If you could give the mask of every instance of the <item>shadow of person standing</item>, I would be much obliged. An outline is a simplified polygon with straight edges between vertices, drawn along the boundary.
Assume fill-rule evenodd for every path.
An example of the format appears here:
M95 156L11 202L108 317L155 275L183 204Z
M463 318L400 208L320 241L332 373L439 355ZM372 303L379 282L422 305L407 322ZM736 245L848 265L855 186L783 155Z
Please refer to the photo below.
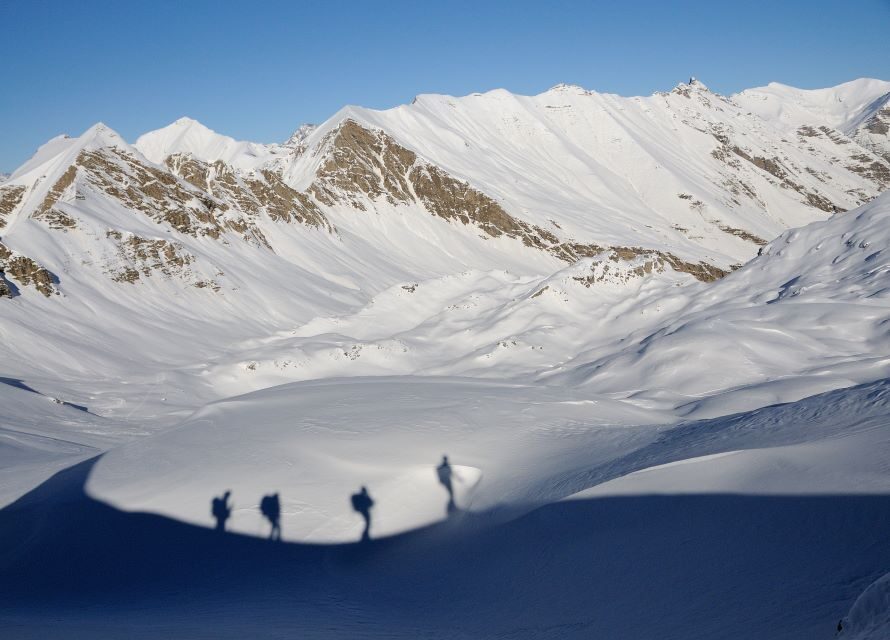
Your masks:
M226 522L231 515L232 509L229 500L232 491L228 490L221 496L217 496L212 499L211 512L216 521L215 529L218 531L225 531Z
M355 511L362 515L365 522L365 526L361 539L362 543L371 539L369 533L371 521L371 509L374 505L374 501L370 496L366 487L362 486L360 492L352 495L351 500L352 506Z
M444 486L448 493L449 497L448 503L446 509L448 515L451 515L457 511L457 506L454 499L453 481L454 473L448 459L447 455L443 455L442 463L436 469L437 475L440 483Z
M271 529L269 539L278 542L281 538L280 517L281 511L279 495L278 493L263 496L260 505L260 510L262 514L271 523Z

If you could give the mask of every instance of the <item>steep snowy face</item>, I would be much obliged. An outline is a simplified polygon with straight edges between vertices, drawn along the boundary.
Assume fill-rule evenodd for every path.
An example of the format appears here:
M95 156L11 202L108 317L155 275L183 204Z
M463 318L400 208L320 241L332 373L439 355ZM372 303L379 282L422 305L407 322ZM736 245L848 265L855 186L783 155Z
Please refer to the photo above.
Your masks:
M872 104L870 109L866 110L861 117L857 120L855 129L851 132L851 137L862 146L873 151L890 163L890 91Z
M301 149L305 147L305 142L317 126L313 124L306 123L297 128L284 144L286 146L295 149Z

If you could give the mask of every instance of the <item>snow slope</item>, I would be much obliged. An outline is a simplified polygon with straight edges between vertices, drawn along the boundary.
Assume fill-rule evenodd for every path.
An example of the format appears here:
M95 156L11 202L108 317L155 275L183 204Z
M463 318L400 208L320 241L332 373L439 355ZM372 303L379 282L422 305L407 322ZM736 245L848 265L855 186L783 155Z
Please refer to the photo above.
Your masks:
M661 435L660 428L638 426L752 410L777 401L793 401L826 390L889 377L890 264L881 247L886 247L890 200L886 195L859 210L785 234L763 249L763 255L715 285L695 290L666 324L645 330L642 342L634 334L611 348L612 354L582 365L567 364L557 387L431 378L333 380L278 387L207 406L171 432L111 451L98 465L90 486L93 493L125 508L163 512L195 523L207 523L206 497L229 487L253 505L265 489L292 486L300 499L285 512L286 535L299 540L340 541L354 537L357 524L339 494L367 482L397 509L391 513L380 507L380 532L387 534L423 526L435 518L438 488L429 466L441 452L465 459L471 478L485 477L477 491L471 479L460 498L475 509L488 510L503 502L522 505L551 501L570 485L552 478L602 459L621 459ZM801 475L796 490L856 492L857 486L824 479L822 485ZM232 519L235 530L249 531L258 526L256 510L247 506L253 520ZM759 462L742 458L738 467L758 476ZM835 419L853 411L851 401L833 407ZM763 473L764 483L778 493L787 488ZM871 472L879 482L885 475L878 456ZM856 451L877 451L875 442L856 443ZM820 446L807 454L817 457L839 449ZM264 460L262 474L252 469L256 459ZM195 457L194 450L203 446L213 453ZM797 417L777 421L784 426L802 421ZM560 468L551 470L543 461L556 461ZM763 446L766 433L751 436ZM263 452L274 443L275 457ZM157 478L158 467L170 470Z
M16 637L243 637L257 634L350 637L752 637L779 638L826 637L846 612L851 638L879 635L888 551L888 369L890 365L890 201L879 147L860 144L862 127L876 117L885 83L861 80L814 95L774 87L725 98L695 81L647 98L620 98L562 85L535 97L497 91L463 97L421 96L413 104L382 112L350 107L279 146L234 141L185 118L130 145L105 126L50 141L0 187L0 537L0 628ZM263 494L281 495L283 544L265 543L270 528L257 508ZM374 499L369 541L356 546L363 527L348 498L364 485ZM210 501L229 489L235 505L226 535L211 531ZM456 513L434 470L444 454L453 462ZM749 106L758 91L773 111Z
M733 100L756 114L789 130L796 129L803 124L824 125L849 134L874 108L876 104L890 92L890 82L882 80L863 78L829 88L812 90L800 89L774 82L766 86L749 89L732 96Z
M761 254L735 273L683 300L683 311L661 326L634 333L616 350L606 347L582 353L551 379L566 383L590 385L594 390L649 404L667 401L690 415L702 416L754 408L770 402L794 400L814 392L884 377L889 369L888 321L890 317L890 256L887 252L890 199L886 193L860 209L787 232L763 248ZM717 390L735 390L739 392L722 396L717 403L706 398Z
M890 632L890 574L886 574L873 583L857 598L846 617L841 620L841 630L838 637L866 640L885 638Z
M179 153L191 154L209 163L221 161L243 170L255 169L272 160L278 155L283 155L292 150L283 145L265 145L258 143L241 141L216 133L197 121L184 116L164 128L149 132L139 137L133 145L147 158L157 164L162 164L167 157Z
M341 121L350 118L385 131L423 157L471 183L525 219L551 229L553 220L570 237L628 246L667 246L682 256L705 255L722 266L747 259L756 247L719 227L742 229L767 240L789 226L798 226L825 216L802 204L795 189L774 189L776 177L729 151L727 160L713 156L723 146L739 148L750 157L776 158L804 191L821 194L844 209L863 203L849 192L862 188L874 194L857 175L838 162L837 153L870 153L855 145L845 148L828 139L792 139L730 99L713 93L698 81L645 98L625 98L562 85L537 96L518 96L502 90L462 97L422 95L411 104L380 112L349 106L322 125L307 139L308 152L296 158L284 174L287 181L300 189L310 185L319 161L314 150ZM880 87L870 85L860 93L872 96ZM833 176L831 182L815 177L823 172Z
M827 638L847 610L850 633L876 629L881 618L882 582L860 594L885 571L888 561L888 389L886 380L725 418L648 428L621 426L617 403L582 404L571 400L555 415L533 403L556 398L509 387L430 379L348 381L337 396L338 382L293 384L212 406L182 427L67 470L0 514L5 544L0 556L0 625L15 637L241 637L245 635L396 638L422 637L615 638L751 638ZM371 541L360 544L271 543L256 539L267 533L250 496L276 474L285 507L284 535L310 530L321 506L332 524L309 533L319 539L336 528L358 539L360 518L341 507L361 477L375 498ZM186 519L207 525L208 497L234 486L234 528L251 536L223 534L150 514L122 512L90 497L113 495L148 504L155 493L174 497L170 473L188 497L206 479L204 498ZM396 519L426 521L433 503L444 519L445 491L432 482L433 466L444 442L467 484L458 501L468 511L440 524L376 540ZM541 411L547 422L521 421L528 408ZM497 493L501 502L493 511L486 506ZM481 482L469 471L481 464ZM278 466L286 458L301 464Z
M414 104L379 112L350 106L316 128L301 129L285 146L236 142L186 118L142 137L132 146L101 124L77 138L60 137L47 143L3 185L15 203L3 222L2 242L49 272L60 295L45 299L30 286L18 284L19 297L3 301L0 348L10 376L31 381L109 416L172 415L171 422L203 402L284 382L333 376L422 374L525 377L563 372L566 363L660 322L696 296L700 284L669 266L647 276L652 250L722 270L753 257L759 245L789 227L828 216L821 207L849 208L878 194L881 174L860 174L855 156L883 162L852 141L791 136L697 81L647 98L624 98L563 86L530 98L498 91L464 97L420 96ZM564 243L582 244L581 261L571 264L516 237L487 235L485 223L464 223L432 214L431 206L453 201L389 200L393 194L371 197L357 190L361 177L348 165L331 174L321 170L344 149L335 135L347 120L360 122L455 180L464 180L514 219ZM272 216L272 199L245 204L249 181L266 181L265 171L301 190L342 175L336 202L323 203L309 190L304 195L317 209L318 225ZM170 183L158 199L149 180L135 196L122 192L143 174ZM858 100L883 90L880 83L856 81ZM182 168L183 158L200 162L192 170L209 172L203 183ZM77 159L86 151L110 160L98 167ZM114 165L130 172L125 180L106 185ZM353 158L357 164L380 160L366 148ZM174 389L160 393L154 383L175 378ZM611 245L619 250L610 257L588 255ZM79 166L70 185L65 178L73 165ZM154 212L169 205L165 219ZM185 226L178 215L190 210Z

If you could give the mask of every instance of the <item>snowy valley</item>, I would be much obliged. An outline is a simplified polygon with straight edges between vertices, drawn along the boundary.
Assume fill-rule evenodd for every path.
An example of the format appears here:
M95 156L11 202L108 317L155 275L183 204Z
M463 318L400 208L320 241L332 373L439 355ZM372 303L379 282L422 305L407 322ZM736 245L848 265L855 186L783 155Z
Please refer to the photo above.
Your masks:
M534 97L499 90L460 97L421 94L410 104L382 111L347 106L319 126L303 125L284 143L237 142L186 117L129 143L105 124L49 141L0 184L0 592L0 625L23 637L247 637L261 627L271 637L830 638L843 617L839 638L876 639L890 635L890 407L890 81L863 79L816 91L773 84L724 97L696 79L647 97L620 97L562 84ZM259 499L280 493L282 544L271 542ZM348 498L364 485L374 500L368 540ZM227 490L234 504L221 535L208 505ZM452 504L435 467L447 453L454 479Z

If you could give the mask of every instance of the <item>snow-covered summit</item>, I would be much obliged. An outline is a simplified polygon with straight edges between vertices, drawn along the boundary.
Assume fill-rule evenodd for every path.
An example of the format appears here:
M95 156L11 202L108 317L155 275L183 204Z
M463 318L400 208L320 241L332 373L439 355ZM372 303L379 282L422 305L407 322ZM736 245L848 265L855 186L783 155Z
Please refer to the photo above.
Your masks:
M271 145L242 141L217 133L196 120L184 116L165 127L141 135L133 145L149 160L161 165L168 157L175 154L188 154L204 162L210 163L220 160L237 168L247 170L255 169L273 158L274 152Z
M801 89L775 82L770 83L766 86L749 89L732 96L733 100L762 118L788 129L795 129L803 124L828 126L848 134L852 132L851 125L855 125L876 101L890 92L890 81L868 78L860 78L834 87L819 89Z
M310 123L304 123L297 128L284 144L286 146L295 148L302 146L311 133L317 128L317 125Z
M48 141L39 148L32 157L11 174L10 182L23 182L28 180L35 174L42 171L45 175L51 166L60 166L66 163L70 163L79 152L85 150L93 150L105 147L131 148L129 144L115 131L103 123L99 122L90 127L77 137L72 137L66 134L60 135Z

